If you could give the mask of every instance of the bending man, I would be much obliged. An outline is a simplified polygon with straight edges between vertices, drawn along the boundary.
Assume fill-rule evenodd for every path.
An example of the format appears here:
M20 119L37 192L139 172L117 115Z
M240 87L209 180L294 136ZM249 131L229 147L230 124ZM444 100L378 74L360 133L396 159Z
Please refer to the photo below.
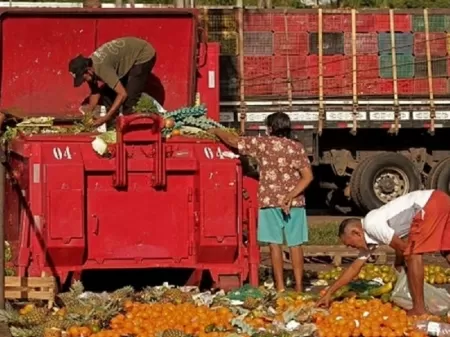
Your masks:
M370 256L373 249L378 245L388 245L396 251L396 267L402 266L406 257L408 283L414 307L409 311L409 315L420 315L426 312L424 301L424 273L422 253L441 252L450 264L450 197L442 191L434 190L425 190L412 192L389 202L383 206L368 213L364 219L349 218L343 221L339 228L339 237L346 246L360 249L360 255L353 263L329 289L323 298L319 301L318 305L328 305L332 294L340 288L350 282L357 276L364 264Z
M94 121L94 125L98 126L108 122L116 115L122 106L122 114L129 114L133 112L133 108L136 104L147 85L150 73L156 61L156 55L155 50L147 41L134 37L126 37L113 40L104 44L97 49L91 56L87 58L80 55L70 61L69 66L69 70L74 78L74 86L79 87L83 82L87 82L91 90L89 102L88 112L92 112L102 99L102 103L106 106L107 110L106 116L98 118Z

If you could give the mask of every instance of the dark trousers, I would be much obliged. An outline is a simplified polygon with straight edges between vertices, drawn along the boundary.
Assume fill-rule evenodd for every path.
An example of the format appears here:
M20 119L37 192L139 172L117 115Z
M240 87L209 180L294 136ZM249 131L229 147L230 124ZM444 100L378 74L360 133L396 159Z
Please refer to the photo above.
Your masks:
M150 74L156 62L156 56L149 61L138 65L134 65L130 70L127 75L119 80L127 91L127 98L122 106L122 113L125 115L133 113L133 107L136 105L140 98L142 93L144 93L148 85ZM107 111L110 109L116 97L116 92L106 85L101 90L101 96L103 105L105 105Z

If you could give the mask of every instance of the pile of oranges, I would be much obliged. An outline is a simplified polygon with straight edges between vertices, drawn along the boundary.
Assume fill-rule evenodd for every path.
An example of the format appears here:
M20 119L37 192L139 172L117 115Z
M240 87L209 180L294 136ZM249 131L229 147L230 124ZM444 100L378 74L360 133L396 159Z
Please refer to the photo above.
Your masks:
M230 332L204 332L207 327L213 325L220 330L226 330L231 329L232 312L227 308L223 307L212 309L205 306L196 306L190 303L177 304L167 303L159 303L145 304L130 301L125 304L125 313L115 316L110 323L110 329L106 330L102 330L90 336L93 337L119 337L125 335L133 335L137 337L153 337L167 329L174 329L182 331L186 334L191 334L200 337L223 337Z
M417 331L413 331L410 329L414 319L407 316L405 311L393 306L389 303L382 303L379 299L368 300L358 300L353 298L342 302L334 302L331 307L329 315L316 315L315 322L318 328L320 337L399 337L404 336L407 332L410 337L427 337L424 333Z

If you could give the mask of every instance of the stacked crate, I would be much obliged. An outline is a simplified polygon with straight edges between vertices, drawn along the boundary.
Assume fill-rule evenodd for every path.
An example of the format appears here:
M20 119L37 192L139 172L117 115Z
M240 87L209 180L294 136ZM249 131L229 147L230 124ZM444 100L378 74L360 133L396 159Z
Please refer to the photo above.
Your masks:
M280 97L318 97L319 91L318 12L295 10L286 12L278 10L244 10L243 32L244 46L240 56L238 51L238 14L232 10L208 10L204 25L208 33L209 41L217 41L221 43L220 69L221 77L221 95L224 100L238 98L240 84L238 66L240 57L244 58L244 67L243 71L245 94L246 98L275 96ZM356 14L356 25L357 95L362 96L382 95L393 96L393 83L391 33L389 11ZM398 92L400 96L428 96L429 92L424 16L419 14L396 14L394 18L394 28ZM324 11L322 21L322 43L323 93L325 98L336 96L352 96L353 83L352 54L352 24L350 12L328 13ZM429 34L432 62L433 90L435 95L449 94L450 16L431 13L429 17Z
M300 12L287 13L275 12L273 15L273 20L272 27L274 35L273 76L273 83L272 87L273 95L280 96L288 96L291 89L292 96L305 96L309 90L307 76L307 69L306 65L308 50L308 34L306 31L309 24L308 19L308 15Z
M272 24L272 14L269 12L260 13L256 12L246 12L244 16L244 22L243 26L244 34L244 48L243 52L244 58L244 87L246 96L268 96L272 95L272 58L274 51Z
M442 15L429 15L428 20L429 41L431 57L431 68L433 80L433 93L436 95L443 95L448 93L448 59L447 34L450 33L448 16ZM414 50L415 60L414 71L415 75L414 84L414 95L429 95L429 88L425 28L425 21L423 15L412 15L412 27L414 34Z
M236 17L234 10L220 9L205 9L200 12L200 21L202 28L206 31L209 42L220 42L220 50L219 65L220 69L220 92L221 100L233 100L238 98L239 88L238 53L238 38Z

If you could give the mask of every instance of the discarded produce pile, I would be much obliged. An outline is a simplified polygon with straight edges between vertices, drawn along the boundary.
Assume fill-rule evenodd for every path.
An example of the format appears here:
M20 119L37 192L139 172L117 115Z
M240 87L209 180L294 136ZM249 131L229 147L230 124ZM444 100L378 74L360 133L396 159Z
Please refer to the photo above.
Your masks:
M206 116L207 110L204 105L198 105L191 107L182 108L171 112L159 111L155 107L153 99L147 95L143 95L134 108L135 113L153 113L157 114L163 118L164 124L161 131L163 136L167 138L181 135L189 137L217 140L217 138L206 131L212 128L221 128L230 132L237 134L236 130L227 128ZM2 137L3 142L9 141L21 136L30 136L38 134L55 134L59 135L70 134L91 133L96 132L96 128L92 126L93 120L93 114L84 114L82 120L71 125L67 126L56 125L54 117L36 117L26 118L13 127L8 126ZM116 141L116 133L113 127L95 138L107 144L114 144Z
M367 281L374 280L382 281L384 283L392 282L394 285L397 280L397 274L394 268L388 265L382 265L366 264L362 269L358 276L358 279ZM427 265L424 267L425 277L425 282L432 284L446 284L450 283L450 268L444 268L438 265ZM335 267L328 271L322 271L318 273L319 280L328 281L332 281L337 280L344 270L342 267ZM329 283L327 282L322 282L323 286Z
M370 296L377 295L376 287L367 286L360 295L355 287L351 296L340 302L334 302L329 310L314 308L317 296L288 291L277 294L274 290L263 287L253 288L247 285L227 294L223 291L215 292L201 292L195 287L174 288L167 285L146 288L142 291L135 293L131 287L126 287L111 293L93 293L85 292L81 283L76 282L68 292L58 295L61 307L50 310L31 304L25 305L17 312L10 303L5 310L0 312L0 321L8 323L13 337L56 337L66 335L70 337L122 337L126 336L143 337L186 337L190 336L207 337L275 337L300 337L304 336L339 337L361 336L366 337L386 337L403 336L407 333L413 337L425 336L414 329L415 318L408 318L403 310ZM366 281L358 281L362 290ZM350 296L349 292L341 293L340 297ZM357 299L361 295L368 299ZM439 321L438 316L432 319Z

